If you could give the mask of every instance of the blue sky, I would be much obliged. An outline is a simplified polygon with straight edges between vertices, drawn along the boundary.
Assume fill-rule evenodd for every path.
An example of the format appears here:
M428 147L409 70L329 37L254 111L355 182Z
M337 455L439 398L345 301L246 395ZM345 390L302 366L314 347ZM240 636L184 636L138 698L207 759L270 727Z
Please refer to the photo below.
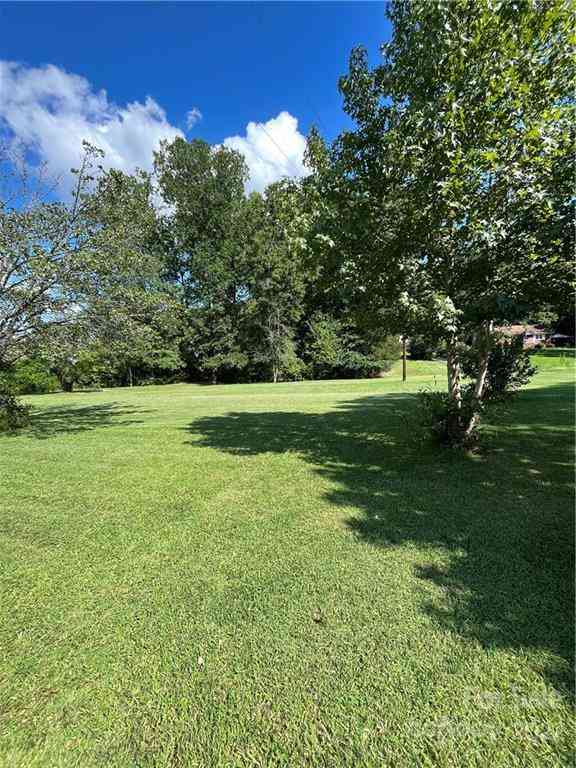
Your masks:
M161 137L171 138L179 132L215 143L228 143L246 154L258 189L276 175L301 174L302 137L314 122L329 139L346 125L337 88L338 77L345 72L351 47L362 43L377 62L379 45L390 35L382 2L154 3L3 3L0 7L1 46L0 93L0 121L4 130L29 145L58 172L63 171L82 132L91 140L102 136L109 162L129 170L136 164L146 165L144 157Z

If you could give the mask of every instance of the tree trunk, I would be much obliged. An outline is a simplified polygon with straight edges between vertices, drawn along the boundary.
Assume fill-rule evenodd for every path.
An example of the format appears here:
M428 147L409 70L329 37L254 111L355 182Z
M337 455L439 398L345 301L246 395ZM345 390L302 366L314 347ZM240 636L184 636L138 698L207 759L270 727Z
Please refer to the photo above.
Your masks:
M479 366L474 391L474 399L479 403L483 400L486 384L490 354L491 337L493 329L493 321L489 321L488 323L484 324L477 337L477 341L479 354ZM470 435L480 421L480 415L478 411L473 415L466 429L466 435Z
M128 366L128 375L129 387L133 387L133 378L132 367L130 366Z
M406 336L402 335L402 381L406 383L407 375L406 349Z
M479 361L479 368L475 384L474 393L474 398L479 401L483 399L485 389L488 370L489 357L490 353L488 347L481 349Z
M448 343L447 363L448 385L448 390L450 398L455 402L457 409L461 408L462 397L461 388L461 376L455 337Z

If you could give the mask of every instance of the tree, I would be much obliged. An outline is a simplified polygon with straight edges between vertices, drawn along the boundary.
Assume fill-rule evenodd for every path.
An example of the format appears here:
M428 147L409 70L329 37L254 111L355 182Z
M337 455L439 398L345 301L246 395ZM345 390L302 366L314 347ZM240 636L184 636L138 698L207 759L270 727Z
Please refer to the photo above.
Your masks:
M139 376L157 373L166 374L177 370L183 366L179 351L181 336L180 309L176 302L160 298L162 294L157 295L140 291L123 298L122 312L101 299L76 322L54 329L47 333L41 346L43 358L58 377L63 391L72 391L75 385L86 386L100 386L105 383L127 384L131 387ZM92 322L95 312L99 316Z
M307 340L305 355L314 378L340 378L371 377L379 375L390 370L393 361L399 357L401 342L395 337L373 336L365 332L362 336L352 324L343 318L337 318L324 313L315 313L308 323L309 332Z
M555 299L565 301L572 284L571 245L572 195L570 191L573 105L571 96L574 68L566 42L571 33L569 7L561 0L505 3L494 0L440 2L427 0L393 0L387 12L394 28L391 41L383 47L383 63L371 70L364 49L353 50L348 74L339 81L346 113L356 122L356 130L343 133L328 151L314 135L308 150L324 193L330 197L336 210L328 233L344 256L343 279L368 311L388 328L401 333L424 334L446 344L449 395L462 437L468 439L478 423L478 410L464 408L458 349L462 338L473 337L479 368L471 399L479 403L486 383L492 324L515 317L527 307Z
M71 389L75 382L97 379L110 364L110 355L116 354L115 365L123 355L128 360L147 358L160 348L172 355L170 366L176 365L178 322L178 307L160 278L159 246L150 178L143 171L130 176L114 170L104 173L97 162L102 153L86 144L84 157L76 175L76 186L71 202L48 202L33 196L16 195L16 205L4 204L0 211L0 233L2 248L0 259L0 363L7 367L22 357L41 352L57 372L65 389Z
M336 378L338 371L343 367L343 360L349 339L343 339L343 329L340 321L328 315L317 314L310 320L310 339L307 349L310 365L313 372L314 378Z
M149 319L152 313L165 308L170 299L164 287L160 291L158 254L153 251L155 213L150 199L151 189L149 178L143 172L130 177L118 171L103 172L96 164L102 153L86 144L81 167L76 172L76 187L70 203L18 199L18 208L0 202L0 362L7 364L43 346L52 332L70 327L75 329L77 344L81 328L89 342L102 335L125 333L126 323Z
M502 334L495 334L494 342L489 359L485 385L482 397L486 400L505 400L518 392L520 388L528 383L537 370L532 364L529 353L524 348L524 340L522 335L507 337ZM466 349L462 355L462 370L466 376L474 377L478 375L478 360L474 354L466 354Z
M252 360L264 368L274 383L285 375L293 377L301 374L303 367L296 354L295 333L303 312L303 300L308 277L305 253L308 221L300 188L295 182L283 181L270 185L263 195L253 194L247 204L251 236L249 249L247 331Z
M102 380L108 369L102 348L97 344L87 345L80 336L78 344L71 344L70 328L66 328L66 335L57 333L50 340L51 342L43 350L44 357L48 362L50 369L56 376L63 392L72 392L77 385L83 388L101 388Z
M100 155L98 151L87 145L80 168L76 173L76 185L71 204L47 201L30 189L24 177L15 179L14 169L18 167L16 159L5 153L0 164L4 176L10 175L20 188L9 199L6 195L0 202L0 363L7 364L21 357L33 347L40 333L51 327L63 325L75 316L80 302L86 294L91 275L89 270L90 252L86 247L95 230L88 219L85 193L92 178L91 174ZM4 184L5 189L10 189L11 184Z
M213 381L226 370L245 366L247 359L240 347L240 316L246 297L246 246L244 185L247 178L247 166L241 154L225 147L214 148L200 139L189 142L179 138L171 143L164 142L155 157L155 169L161 195L168 208L162 218L162 232L165 251L165 271L167 279L179 286L183 302L188 311L187 355L199 369L210 374Z

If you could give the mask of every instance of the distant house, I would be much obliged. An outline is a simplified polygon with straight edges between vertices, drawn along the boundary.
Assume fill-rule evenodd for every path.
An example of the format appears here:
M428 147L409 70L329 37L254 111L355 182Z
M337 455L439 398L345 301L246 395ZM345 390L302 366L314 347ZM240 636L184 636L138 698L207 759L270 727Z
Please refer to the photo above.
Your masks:
M514 324L507 326L502 326L495 329L503 335L509 337L522 336L524 349L531 349L537 347L546 345L549 341L551 334L548 334L542 326L526 324Z

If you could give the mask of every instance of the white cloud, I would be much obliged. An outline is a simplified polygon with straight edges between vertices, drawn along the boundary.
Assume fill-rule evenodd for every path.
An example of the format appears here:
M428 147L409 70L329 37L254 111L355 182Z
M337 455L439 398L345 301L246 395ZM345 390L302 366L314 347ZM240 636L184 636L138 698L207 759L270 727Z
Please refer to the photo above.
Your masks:
M196 107L195 107L187 113L186 120L187 129L191 129L195 124L201 120L203 116L200 110Z
M308 173L303 161L306 139L299 131L297 119L287 112L283 110L278 116L263 123L250 122L247 127L245 136L235 136L224 139L223 145L240 151L245 157L251 174L248 189L261 191L269 184L285 176L300 178Z
M82 141L86 140L105 151L104 166L117 168L132 173L137 167L151 170L154 152L162 139L172 140L184 133L169 122L163 108L150 96L143 102L134 101L122 107L110 101L105 90L95 91L87 79L51 65L35 68L0 60L0 133L8 134L16 145L23 146L46 164L49 173L62 178L64 190L70 185L70 168L77 166L82 150ZM223 141L224 145L238 150L245 156L251 175L248 190L263 190L266 185L285 176L300 177L307 173L303 161L305 138L298 130L297 119L285 111L264 123L249 122L245 136L232 136ZM203 117L196 106L186 116L188 129Z
M77 166L81 153L82 141L86 140L105 151L104 165L131 172L137 167L151 169L153 153L161 139L173 139L184 134L168 122L164 111L152 98L147 97L144 103L136 101L121 107L109 101L105 91L95 92L87 80L51 65L40 68L29 68L0 60L0 121L16 143L22 144L47 164L49 173L62 177L64 186L68 184L70 167Z

